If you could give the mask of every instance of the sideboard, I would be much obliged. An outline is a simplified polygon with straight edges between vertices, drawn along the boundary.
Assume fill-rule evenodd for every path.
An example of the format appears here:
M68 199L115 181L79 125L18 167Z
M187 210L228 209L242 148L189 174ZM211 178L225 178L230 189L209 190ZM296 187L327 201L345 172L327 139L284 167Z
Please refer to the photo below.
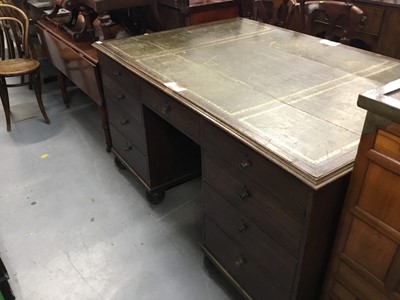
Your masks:
M361 133L365 112L356 105L358 94L397 78L400 71L400 63L396 60L343 45L332 46L322 43L317 38L250 20L237 18L232 20L222 21L123 39L94 43L98 53L113 144L117 165L127 167L149 193L156 196L159 203L166 189L201 172L203 185L204 219L204 238L201 244L205 254L248 299L318 299L338 219Z

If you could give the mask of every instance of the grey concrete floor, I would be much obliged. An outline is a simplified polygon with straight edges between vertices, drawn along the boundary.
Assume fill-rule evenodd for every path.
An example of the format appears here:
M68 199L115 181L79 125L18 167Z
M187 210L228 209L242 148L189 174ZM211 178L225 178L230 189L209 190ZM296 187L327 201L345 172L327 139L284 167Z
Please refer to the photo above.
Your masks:
M96 106L77 88L70 88L71 109L64 108L57 82L43 84L43 100L52 125L45 124L37 107L33 91L26 87L9 89L13 117L11 133L6 133L4 111L0 109L0 255L10 275L10 284L17 300L100 299L126 300L191 299L242 299L221 274L215 275L208 274L203 265L203 255L199 247L202 237L203 208L201 198L201 179L196 179L167 191L165 201L157 206L150 205L145 199L145 192L128 171L118 170L114 164L113 155L105 151L104 139Z

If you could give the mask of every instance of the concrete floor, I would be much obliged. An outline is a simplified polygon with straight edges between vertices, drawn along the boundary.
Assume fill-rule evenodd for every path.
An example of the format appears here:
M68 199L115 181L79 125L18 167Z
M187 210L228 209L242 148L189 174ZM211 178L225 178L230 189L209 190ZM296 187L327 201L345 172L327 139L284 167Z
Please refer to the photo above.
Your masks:
M199 246L202 239L202 223L201 180L197 179L169 190L163 203L152 207L145 199L145 192L128 171L120 171L114 164L113 155L105 151L105 144L96 106L82 92L75 88L70 89L71 109L64 108L57 82L43 84L43 99L52 125L45 124L35 102L34 93L25 87L10 89L11 110L13 114L12 133L6 133L4 113L0 108L0 255L10 275L10 284L17 300L99 299L126 300L136 299L141 300L172 299L176 300L233 299L243 299L221 274L213 275L207 273L203 266L203 255Z

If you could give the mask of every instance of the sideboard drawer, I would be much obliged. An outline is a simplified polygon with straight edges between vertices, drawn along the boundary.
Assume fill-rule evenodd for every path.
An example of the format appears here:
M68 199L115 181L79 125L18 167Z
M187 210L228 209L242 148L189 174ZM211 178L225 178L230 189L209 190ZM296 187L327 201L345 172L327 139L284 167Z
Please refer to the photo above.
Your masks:
M375 149L381 153L386 155L396 160L400 161L400 137L396 136L392 134L382 130L378 130L375 143L374 148Z
M195 141L195 142L200 143L200 117L195 113L167 95L159 90L155 87L147 83L143 83L142 89L143 97L143 103L148 106L158 114L166 120Z
M292 176L284 170L259 154L254 151L220 129L208 123L204 122L202 136L202 144L204 149L211 149L220 155L223 160L232 165L237 170L250 177L266 189L272 193L281 201L286 204L289 211L293 211L296 216L298 214L303 215L306 209L307 203L309 196L309 189L299 180Z
M242 247L259 261L268 275L270 279L276 286L280 286L285 290L291 290L293 286L295 272L296 270L297 260L288 253L284 248L277 244L274 240L259 229L257 225L252 222L249 218L241 213L231 204L227 201L205 182L203 185L203 196L205 208L205 214L217 224L226 232L236 240Z
M128 91L131 96L141 100L141 81L142 79L125 68L120 64L116 62L107 56L100 54L101 60L101 71L103 77L108 76L111 80L116 82L127 91ZM108 85L104 84L104 88L106 89Z
M265 300L267 294L269 299L290 299L291 290L284 290L269 279L260 267L258 261L244 251L233 241L217 226L212 222L209 218L205 217L205 223L204 246L220 263L229 273L250 295L255 300Z
M114 151L123 159L125 163L129 165L129 167L137 173L146 184L150 183L149 173L148 166L148 161L147 156L144 155L129 141L111 125L110 130L112 138Z

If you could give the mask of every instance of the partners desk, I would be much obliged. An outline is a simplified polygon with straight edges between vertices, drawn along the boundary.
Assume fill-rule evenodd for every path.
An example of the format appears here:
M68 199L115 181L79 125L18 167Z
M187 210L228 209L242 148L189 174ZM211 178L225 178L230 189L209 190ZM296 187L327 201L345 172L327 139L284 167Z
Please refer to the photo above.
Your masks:
M163 190L192 176L201 169L203 183L202 190L205 212L203 249L206 255L232 282L247 299L316 299L319 294L340 210L359 141L365 114L356 104L359 93L396 79L400 73L400 63L396 60L347 46L322 43L317 38L245 19L238 19L224 21L141 36L95 43L98 52L114 152L117 159L134 174L150 193Z

